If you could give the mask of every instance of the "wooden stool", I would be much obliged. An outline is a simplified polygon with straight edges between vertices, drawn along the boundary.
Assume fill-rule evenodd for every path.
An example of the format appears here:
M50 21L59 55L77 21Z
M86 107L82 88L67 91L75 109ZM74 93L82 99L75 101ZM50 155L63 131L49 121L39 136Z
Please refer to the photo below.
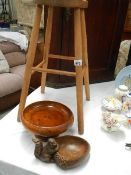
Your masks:
M89 82L88 65L87 44L86 30L85 19L84 8L87 8L88 4L88 2L87 1L79 0L35 0L36 4L37 4L36 9L36 13L34 23L30 40L30 43L27 55L27 61L25 71L25 75L23 85L20 102L18 116L18 120L19 122L24 109L29 87L31 76L35 71L41 72L42 73L41 84L41 91L43 94L45 90L46 78L47 73L63 75L71 76L75 76L76 78L76 86L77 106L78 126L78 130L81 135L84 131L83 110L83 78L84 78L86 97L87 101L88 100L90 99L89 94ZM67 56L49 54L50 48L51 34L52 28L53 14L53 10L54 6L72 8L74 8L74 38L75 56L73 57L65 57ZM33 66L37 44L38 39L41 16L43 8L43 4L44 5L50 6L48 8L48 15L46 27L44 48L43 57L43 61L38 65L34 67ZM65 71L60 70L48 69L48 58L62 59L67 60L74 60L75 72L71 72Z

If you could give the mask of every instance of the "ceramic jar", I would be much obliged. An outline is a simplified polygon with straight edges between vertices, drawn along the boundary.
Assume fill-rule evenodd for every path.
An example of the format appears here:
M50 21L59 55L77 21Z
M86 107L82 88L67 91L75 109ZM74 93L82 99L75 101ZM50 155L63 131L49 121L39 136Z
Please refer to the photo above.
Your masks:
M119 85L119 87L115 89L115 96L122 102L124 102L126 99L126 97L129 92L128 87L124 85Z
M131 107L131 92L129 92L126 97L126 101L127 101L130 107Z
M131 128L131 92L129 92L126 97L126 100L123 104L122 111L126 118L125 124L124 125L129 128Z

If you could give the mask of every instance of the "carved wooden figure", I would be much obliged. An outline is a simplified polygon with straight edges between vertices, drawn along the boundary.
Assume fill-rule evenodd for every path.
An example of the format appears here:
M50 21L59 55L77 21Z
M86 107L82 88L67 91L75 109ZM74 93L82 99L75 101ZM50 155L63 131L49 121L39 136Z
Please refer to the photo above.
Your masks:
M73 168L81 164L89 157L90 147L89 143L85 140L79 137L66 135L68 136L64 136L56 138L49 138L47 143L46 143L44 147L42 140L41 140L38 138L33 139L33 140L35 144L35 149L34 153L36 157L37 158L44 162L49 162L47 163L55 162L60 168L64 169Z
M35 148L34 153L35 157L41 160L41 161L51 163L49 162L54 162L54 158L53 157L56 152L57 152L59 147L58 144L55 140L56 139L50 138L45 146L43 146L43 141L37 138L33 138L35 139L31 139L33 140L35 144Z

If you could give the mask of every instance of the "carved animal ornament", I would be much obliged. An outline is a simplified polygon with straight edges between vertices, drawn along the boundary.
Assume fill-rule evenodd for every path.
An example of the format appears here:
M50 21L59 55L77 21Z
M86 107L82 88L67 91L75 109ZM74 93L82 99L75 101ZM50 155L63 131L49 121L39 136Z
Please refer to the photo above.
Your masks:
M72 136L66 135L68 136L64 136L56 138L49 138L47 144L46 142L45 146L42 140L37 138L33 139L33 140L35 144L35 148L34 153L35 157L44 162L49 162L47 163L54 162L60 167L64 169L72 168L77 166L83 162L87 158L88 158L90 150L90 146L88 142L80 137Z

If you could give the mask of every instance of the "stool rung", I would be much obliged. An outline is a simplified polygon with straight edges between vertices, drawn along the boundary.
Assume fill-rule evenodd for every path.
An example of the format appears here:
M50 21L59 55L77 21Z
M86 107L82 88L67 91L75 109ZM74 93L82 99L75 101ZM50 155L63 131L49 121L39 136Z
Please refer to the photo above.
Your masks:
M49 54L49 56L48 54L49 58L52 58L66 60L75 60L75 57L66 56L60 55Z
M34 67L36 68L40 68L42 65L43 67L43 65L45 61L41 61L37 66ZM35 73L35 69L34 71L33 69L32 74Z
M87 8L88 6L88 2L83 0L35 0L36 5L37 4L51 6L61 7L76 8Z
M76 73L74 72L64 71L51 69L47 69L35 67L32 67L33 72L34 71L41 72L46 72L52 74L64 75L69 76L76 76Z

